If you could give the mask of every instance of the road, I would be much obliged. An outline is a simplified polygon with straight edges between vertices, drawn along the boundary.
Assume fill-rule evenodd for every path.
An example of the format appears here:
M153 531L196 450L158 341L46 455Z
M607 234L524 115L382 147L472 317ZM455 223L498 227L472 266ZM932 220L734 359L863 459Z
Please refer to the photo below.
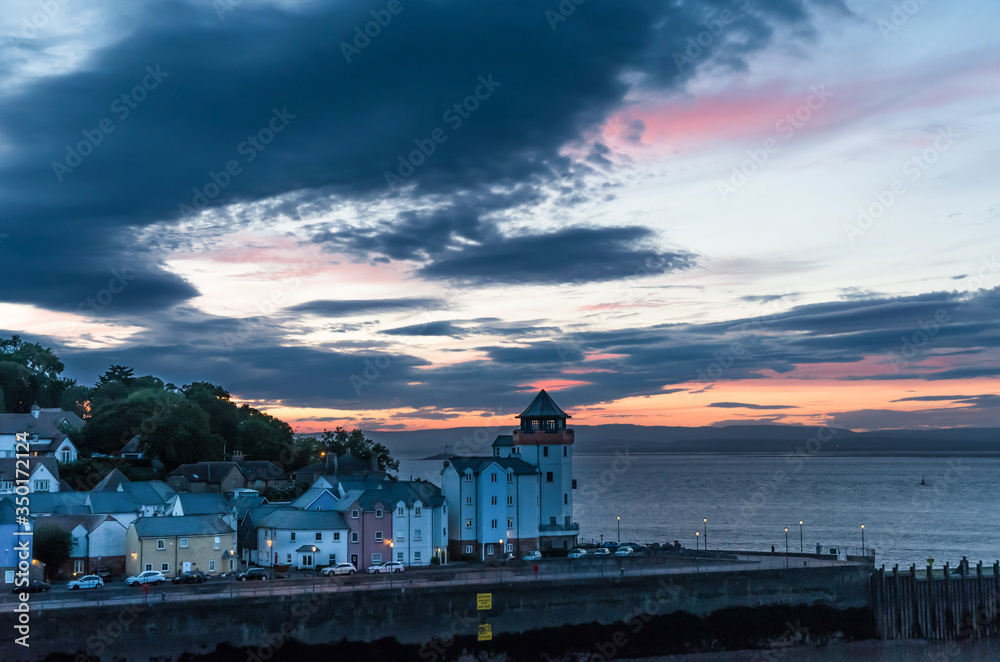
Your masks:
M489 568L461 563L440 567L422 567L388 575L368 575L363 573L353 576L323 577L319 575L266 581L238 582L229 578L215 578L202 585L173 585L169 583L152 588L146 597L142 589L127 586L121 581L110 581L102 589L70 591L64 583L54 584L52 590L43 594L31 594L29 604L32 610L74 608L92 605L118 605L141 604L145 599L151 602L209 600L267 595L285 595L391 589L578 579L595 579L625 576L646 576L776 569L790 567L827 567L861 564L827 559L755 555L739 557L736 561L676 559L664 559L662 563L650 564L648 559L604 559L601 567L582 569L572 559L552 559L538 562L539 572L535 575L531 564L521 563L503 568ZM11 612L18 601L17 596L5 591L0 598L0 612Z

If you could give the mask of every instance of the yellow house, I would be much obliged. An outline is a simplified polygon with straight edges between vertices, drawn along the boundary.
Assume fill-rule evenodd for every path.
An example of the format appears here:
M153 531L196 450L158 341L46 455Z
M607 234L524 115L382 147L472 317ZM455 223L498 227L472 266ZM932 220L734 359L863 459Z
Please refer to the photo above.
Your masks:
M233 572L235 568L236 531L215 515L144 517L137 519L130 525L126 535L126 573L130 577L147 570L158 570L164 573L168 578L189 570L199 570L210 575Z

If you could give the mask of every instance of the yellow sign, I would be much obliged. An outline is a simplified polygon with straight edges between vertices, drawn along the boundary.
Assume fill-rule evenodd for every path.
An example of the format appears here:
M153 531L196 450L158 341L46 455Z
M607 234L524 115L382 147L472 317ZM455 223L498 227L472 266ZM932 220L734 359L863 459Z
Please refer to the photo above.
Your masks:
M477 596L477 610L488 610L492 609L492 593L478 593Z
M490 624L480 624L478 627L478 641L492 641L492 630Z

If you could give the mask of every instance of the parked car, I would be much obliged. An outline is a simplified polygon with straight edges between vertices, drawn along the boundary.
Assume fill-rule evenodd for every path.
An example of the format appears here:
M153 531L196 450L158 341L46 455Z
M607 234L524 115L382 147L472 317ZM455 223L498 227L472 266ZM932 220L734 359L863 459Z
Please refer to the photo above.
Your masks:
M615 554L615 555L620 557L629 556L633 554L633 548L629 546L624 545L619 547Z
M36 580L32 580L26 585L13 588L12 593L40 593L49 591L51 587L48 583Z
M629 541L621 543L622 546L626 546L631 547L634 552L644 551L646 548L646 546L636 542Z
M136 587L145 584L161 585L166 582L166 578L161 571L150 570L149 571L145 571L136 576L128 577L124 582L129 586Z
M605 548L613 550L617 549L621 544L617 541L610 540L605 542L601 545Z
M322 570L322 574L325 576L344 575L354 575L357 571L356 567L351 563L347 562L343 562L332 566L327 567Z
M596 557L611 556L611 550L606 547L600 547L593 551L592 555Z
M567 556L574 559L581 558L587 555L587 550L580 548L574 548L569 551Z
M203 572L195 570L196 571L186 571L181 574L176 576L171 580L173 584L190 584L194 583L199 584L208 581L209 577Z
M265 568L249 568L247 571L236 574L236 581L244 581L257 580L264 581L269 578Z
M87 575L75 580L70 581L67 585L70 590L102 588L105 582L97 575Z
M543 557L540 551L535 550L527 553L521 558L525 561L534 561L539 560Z
M110 568L101 566L95 569L92 574L94 574L104 579L109 579L112 575Z
M372 566L368 568L368 574L375 574L394 573L403 572L404 568L403 564L399 562L387 561L379 565Z

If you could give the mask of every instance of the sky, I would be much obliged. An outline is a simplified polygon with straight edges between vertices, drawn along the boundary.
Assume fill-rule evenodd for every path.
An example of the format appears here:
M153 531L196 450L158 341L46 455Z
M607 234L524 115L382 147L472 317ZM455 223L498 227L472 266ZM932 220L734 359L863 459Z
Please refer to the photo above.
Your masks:
M242 0L75 3L68 0L9 0L0 27L0 335L17 334L55 349L66 365L66 375L89 385L112 363L179 384L208 380L306 431L342 425L387 430L506 424L544 387L579 424L713 425L740 423L834 424L851 430L1000 425L1000 255L1000 169L1000 4L986 0L676 0L450 2L423 0L329 2Z

